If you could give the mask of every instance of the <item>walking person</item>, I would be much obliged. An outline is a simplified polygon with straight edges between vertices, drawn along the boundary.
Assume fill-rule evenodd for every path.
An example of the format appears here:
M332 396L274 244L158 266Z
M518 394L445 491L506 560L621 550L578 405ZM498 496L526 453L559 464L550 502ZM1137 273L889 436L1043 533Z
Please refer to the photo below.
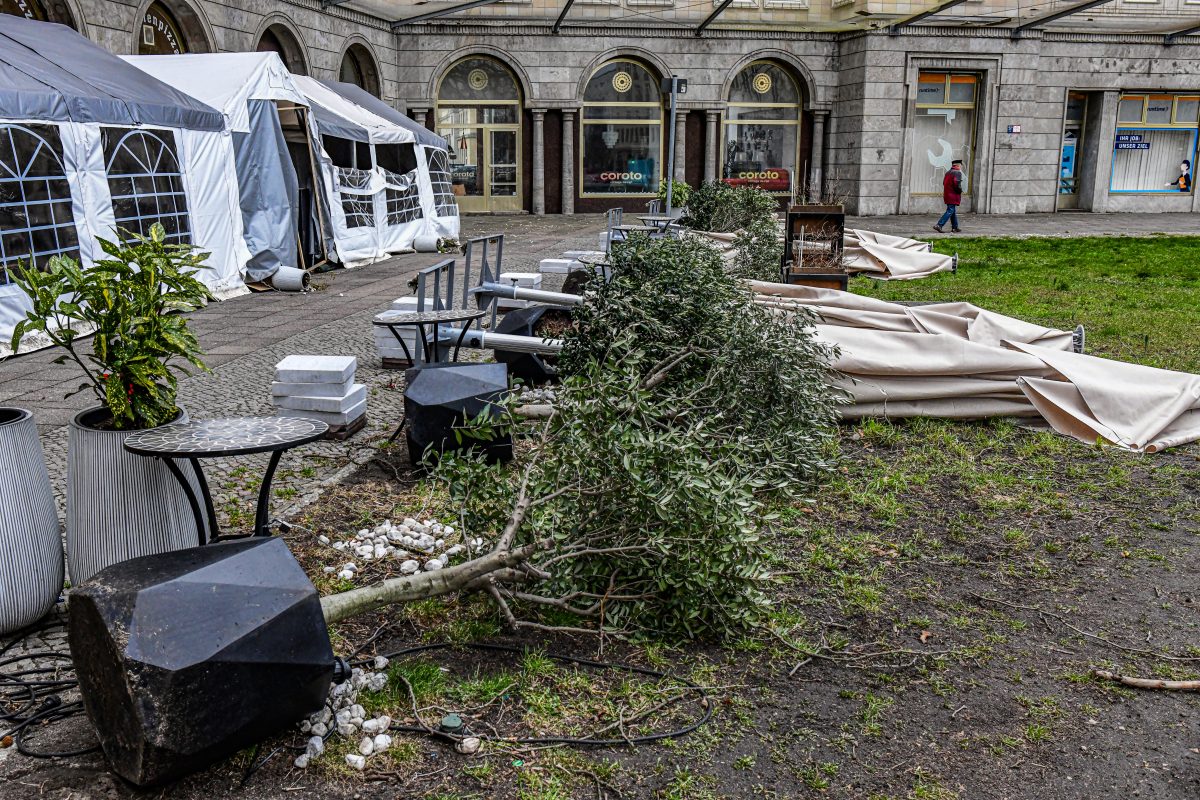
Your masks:
M946 211L933 227L936 232L943 233L943 227L948 220L952 223L951 232L956 233L961 232L956 211L961 202L963 186L962 160L956 159L952 161L951 169L946 172L943 181L943 199L946 205Z

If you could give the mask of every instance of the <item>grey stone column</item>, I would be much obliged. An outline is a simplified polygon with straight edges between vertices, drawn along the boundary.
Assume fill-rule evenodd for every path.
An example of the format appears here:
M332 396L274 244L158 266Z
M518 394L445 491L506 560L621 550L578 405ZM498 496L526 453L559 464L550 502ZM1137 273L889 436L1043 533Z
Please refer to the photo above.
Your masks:
M532 139L532 211L534 215L545 215L545 165L544 124L545 110L535 109L531 111L533 120Z
M704 181L708 182L715 181L717 177L718 152L720 129L719 120L721 112L709 109L706 113L706 135L704 173Z
M675 166L673 176L674 181L685 182L686 155L686 121L687 115L686 111L677 110L675 122Z
M825 157L825 129L828 112L823 110L813 111L814 116L811 149L810 173L806 195L809 202L821 202L823 198L824 163Z
M409 110L409 116L415 121L426 128L430 128L430 111L427 109L419 107L414 107Z
M574 135L574 125L575 111L564 108L562 123L562 145L561 149L562 165L562 177L561 182L562 194L561 203L563 215L572 215L574 211L575 188L574 183L575 172Z

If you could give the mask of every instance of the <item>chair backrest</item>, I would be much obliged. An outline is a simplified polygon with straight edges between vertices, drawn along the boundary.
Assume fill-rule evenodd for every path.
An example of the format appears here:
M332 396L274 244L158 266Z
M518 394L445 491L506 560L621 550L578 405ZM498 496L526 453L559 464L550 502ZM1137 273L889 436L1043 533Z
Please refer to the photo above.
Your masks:
M663 212L663 199L657 199L650 200L647 205L649 215L661 215Z
M498 282L503 269L504 234L493 234L474 238L468 240L465 248L462 299L462 307L467 308L471 290L478 287L485 282ZM497 314L497 304L493 302L491 306L490 326L495 329ZM481 321L477 320L472 324L478 328L482 326Z
M455 291L457 264L456 259L446 259L417 272L416 283L417 311L428 311L448 310L455 307Z

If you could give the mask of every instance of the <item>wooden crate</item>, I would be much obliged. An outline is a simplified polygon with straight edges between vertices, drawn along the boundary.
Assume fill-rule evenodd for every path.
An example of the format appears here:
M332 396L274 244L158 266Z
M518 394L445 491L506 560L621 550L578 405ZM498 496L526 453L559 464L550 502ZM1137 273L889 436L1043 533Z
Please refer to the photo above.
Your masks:
M844 208L840 205L793 205L787 211L785 221L785 243L781 261L781 270L786 282L814 285L810 280L828 281L830 276L845 275L843 244L845 225ZM810 276L801 280L794 280L793 276Z

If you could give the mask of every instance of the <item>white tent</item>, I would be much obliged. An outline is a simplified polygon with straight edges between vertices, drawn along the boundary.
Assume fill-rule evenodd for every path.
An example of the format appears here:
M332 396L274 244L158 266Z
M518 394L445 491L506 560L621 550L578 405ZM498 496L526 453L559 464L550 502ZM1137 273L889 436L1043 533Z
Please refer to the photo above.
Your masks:
M29 298L13 281L9 271L20 263L45 264L52 255L73 255L86 267L102 256L96 239L114 239L117 226L145 233L155 221L164 225L170 241L191 243L212 254L199 276L219 298L246 292L240 273L241 220L233 171L233 148L219 112L130 66L65 26L0 14L0 212L0 355L7 353L13 327L29 310ZM23 350L47 344L31 339L21 346Z
M301 201L300 180L311 186L312 160L318 136L305 96L299 91L279 56L268 52L122 57L129 64L223 112L233 145L243 223L244 265L248 281L267 281L282 267L306 268L314 253L321 259L325 251L319 240L310 248L301 239L320 238L322 205L309 194ZM311 230L316 231L315 238L303 235ZM289 149L291 139L298 147Z
M304 76L292 77L309 102L321 137L320 168L331 203L332 238L338 260L347 267L380 261L392 254L411 250L418 236L438 236L433 191L428 171L418 169L416 133L366 109L321 81Z

